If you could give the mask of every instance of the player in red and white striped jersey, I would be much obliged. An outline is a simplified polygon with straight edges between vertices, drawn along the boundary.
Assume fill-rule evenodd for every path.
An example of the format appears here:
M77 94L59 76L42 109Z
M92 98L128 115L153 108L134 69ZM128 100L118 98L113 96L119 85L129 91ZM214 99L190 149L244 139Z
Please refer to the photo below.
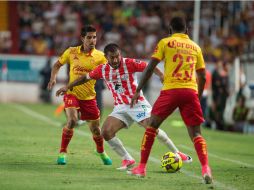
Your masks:
M72 83L65 87L63 87L56 92L57 96L62 95L75 86L82 84L92 79L104 79L114 98L114 108L112 113L107 118L102 127L102 134L104 138L115 152L122 157L122 166L117 169L124 170L133 165L135 161L131 155L127 151L120 140L115 136L118 131L123 128L129 127L134 121L144 127L146 126L150 117L151 109L151 105L147 101L141 91L141 94L136 105L132 108L130 108L131 99L136 90L137 86L136 72L142 72L147 67L147 63L136 59L124 58L121 55L120 48L115 44L109 44L103 49L108 62L107 64L100 65L92 71L76 80ZM160 129L159 128L157 137L162 142L172 151L179 154L183 161L188 163L192 161L191 157L180 152L169 138L165 132ZM160 70L157 67L154 72L162 81L164 76Z

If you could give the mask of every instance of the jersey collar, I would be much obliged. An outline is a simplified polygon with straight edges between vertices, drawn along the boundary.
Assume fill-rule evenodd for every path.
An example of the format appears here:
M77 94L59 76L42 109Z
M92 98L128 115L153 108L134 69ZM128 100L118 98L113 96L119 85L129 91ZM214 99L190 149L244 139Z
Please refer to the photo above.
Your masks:
M88 57L90 56L93 57L93 55L95 48L90 51L91 52L84 53L83 51L83 45L80 45L78 49L78 53L83 53Z
M173 33L171 37L176 37L185 38L189 39L189 36L187 34L181 33L174 33L174 35Z

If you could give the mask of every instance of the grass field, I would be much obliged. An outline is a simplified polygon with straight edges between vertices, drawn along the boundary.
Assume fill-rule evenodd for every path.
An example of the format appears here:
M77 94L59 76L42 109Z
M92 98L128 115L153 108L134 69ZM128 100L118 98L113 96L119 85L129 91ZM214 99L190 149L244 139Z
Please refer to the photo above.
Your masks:
M248 135L225 133L204 129L203 134L207 141L209 153L209 160L212 168L215 181L213 185L202 184L200 166L192 144L188 137L186 129L180 119L178 114L175 114L161 126L169 135L178 147L178 148L192 156L194 160L192 164L185 164L179 173L172 174L164 173L160 167L160 158L168 149L156 141L153 148L148 166L148 170L147 177L142 179L133 176L129 176L124 172L117 171L116 169L120 164L120 160L115 153L111 151L107 145L105 147L108 153L113 158L113 166L106 166L102 165L100 160L94 153L94 144L87 126L85 125L76 129L72 140L69 147L68 163L65 167L56 165L56 158L57 158L61 134L61 125L65 120L64 115L55 119L53 114L55 107L51 105L37 104L33 105L27 104L0 104L0 190L35 190L39 189L43 190L72 189L93 190L97 189L104 190L150 190L154 189L161 190L165 189L180 190L203 190L207 189L250 190L254 190L254 135ZM128 130L122 130L118 135L137 161L139 160L139 152L141 139L145 130L135 125ZM112 110L106 108L103 119Z

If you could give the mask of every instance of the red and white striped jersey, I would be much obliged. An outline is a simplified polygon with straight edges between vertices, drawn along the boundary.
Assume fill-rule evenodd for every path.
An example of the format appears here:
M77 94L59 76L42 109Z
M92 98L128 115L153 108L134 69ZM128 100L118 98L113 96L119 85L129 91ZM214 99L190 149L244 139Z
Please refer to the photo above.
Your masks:
M115 69L113 68L108 64L101 65L97 66L94 70L89 73L88 74L88 78L95 79L95 80L100 79L104 79L106 83L114 98L114 103L115 105L122 104L129 104L131 103L131 99L133 96L136 90L137 86L137 78L135 74L137 72L143 72L147 65L147 63L145 62L134 59L126 58L122 58L119 68ZM142 91L141 91L139 99L141 101L145 99L143 95Z

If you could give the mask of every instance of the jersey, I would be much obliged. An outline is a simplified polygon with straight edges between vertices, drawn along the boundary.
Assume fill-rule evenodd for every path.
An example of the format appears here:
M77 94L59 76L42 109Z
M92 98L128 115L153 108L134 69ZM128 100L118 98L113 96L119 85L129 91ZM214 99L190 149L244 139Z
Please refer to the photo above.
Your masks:
M122 58L119 68L115 69L113 68L108 64L98 66L97 68L88 74L88 78L91 79L104 79L107 85L113 96L114 100L114 105L127 104L129 105L137 87L137 78L135 73L144 71L147 65L147 63L139 60L126 58ZM141 90L140 96L138 100L142 101L145 99Z
M104 53L98 50L94 49L91 52L87 53L82 52L82 46L79 46L75 47L71 47L66 50L59 59L60 64L66 64L66 63L70 64L70 68L69 77L70 75L69 83L70 83L89 72L96 68L98 65L106 63L107 61L104 55ZM90 81L84 84L74 87L72 91L68 90L66 94L72 94L76 96L79 100L88 100L95 99L96 93L94 89L95 84L96 80L90 80Z
M188 35L180 33L176 33L171 36L163 39L157 44L157 46L152 55L152 57L160 61L164 60L164 81L162 89L163 90L182 88L188 88L193 89L197 91L196 71L200 69L205 69L205 65L201 49L198 45L189 38Z

